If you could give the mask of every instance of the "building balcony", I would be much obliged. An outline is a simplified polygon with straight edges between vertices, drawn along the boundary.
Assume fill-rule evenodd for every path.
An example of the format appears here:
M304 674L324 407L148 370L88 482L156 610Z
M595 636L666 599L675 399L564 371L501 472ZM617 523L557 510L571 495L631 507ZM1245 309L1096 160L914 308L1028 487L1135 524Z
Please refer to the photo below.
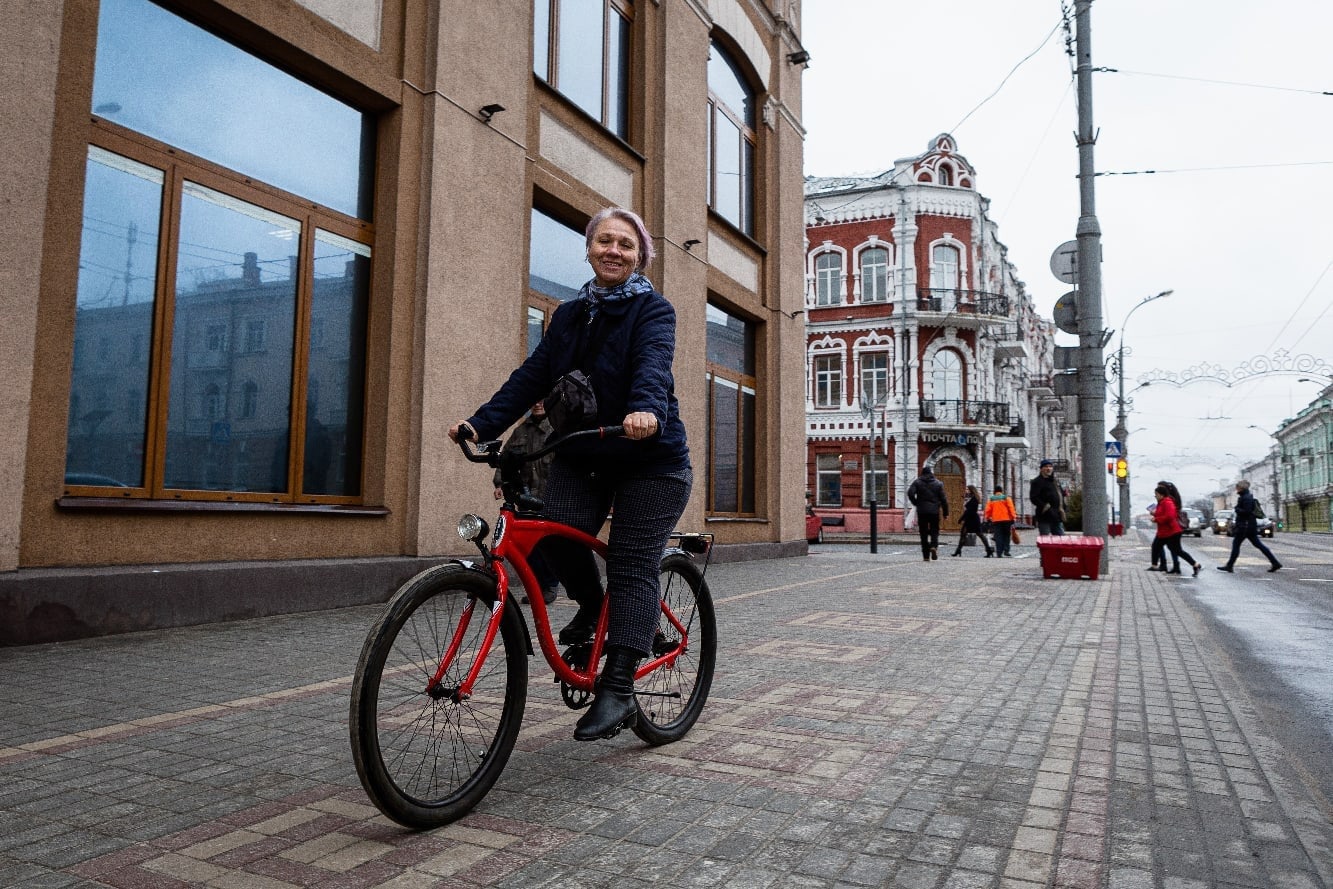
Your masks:
M924 424L933 424L934 428L989 427L996 431L1008 431L1013 427L1010 419L1011 407L1008 403L966 400L944 400L922 399L920 406L920 421Z
M1018 359L1026 361L1030 355L1027 344L1020 331L1018 323L1007 323L995 330L995 344L994 351L997 359Z
M974 329L1002 323L1008 319L1011 311L1009 297L1005 295L949 288L919 288L916 307L920 323Z
M1012 448L1029 448L1030 444L1026 436L1025 421L1021 419L1006 432L998 433L994 439L994 446L999 449Z

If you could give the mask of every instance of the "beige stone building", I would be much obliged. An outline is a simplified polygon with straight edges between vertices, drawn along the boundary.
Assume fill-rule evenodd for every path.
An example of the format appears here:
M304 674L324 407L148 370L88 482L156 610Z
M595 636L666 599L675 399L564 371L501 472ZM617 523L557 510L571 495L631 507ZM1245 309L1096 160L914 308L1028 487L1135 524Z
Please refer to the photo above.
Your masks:
M380 600L425 561L468 551L453 531L461 511L493 511L489 470L465 463L444 432L486 398L539 340L549 312L591 276L582 253L585 221L607 204L631 207L647 220L659 256L648 275L678 310L676 382L690 438L697 483L681 527L715 533L722 558L804 552L803 249L800 3L770 0L15 0L0 38L6 225L0 237L0 356L7 383L0 398L0 643L25 642Z

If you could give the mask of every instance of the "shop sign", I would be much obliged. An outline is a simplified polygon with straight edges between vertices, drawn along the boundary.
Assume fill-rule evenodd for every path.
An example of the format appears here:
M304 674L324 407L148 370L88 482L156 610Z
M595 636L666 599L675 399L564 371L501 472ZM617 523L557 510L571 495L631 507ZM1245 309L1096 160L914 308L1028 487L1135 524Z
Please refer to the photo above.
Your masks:
M928 443L951 444L960 446L973 445L980 443L980 434L975 432L960 432L956 433L946 432L923 432L921 436L921 442Z

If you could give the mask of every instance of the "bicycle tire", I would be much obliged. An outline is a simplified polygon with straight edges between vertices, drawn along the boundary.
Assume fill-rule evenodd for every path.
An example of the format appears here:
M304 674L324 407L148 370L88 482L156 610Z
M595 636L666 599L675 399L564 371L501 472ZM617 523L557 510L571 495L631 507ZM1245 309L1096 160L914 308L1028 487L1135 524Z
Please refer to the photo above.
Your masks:
M711 686L716 659L717 636L715 612L709 589L698 566L686 554L668 553L661 563L662 599L687 629L689 636L689 645L670 668L664 665L635 683L639 712L633 731L646 744L657 746L680 740L693 726L703 711ZM679 631L663 615L659 620L659 629L669 644L680 641Z
M462 610L472 598L478 602L458 654L441 684L456 685L473 665L496 594L494 577L458 564L445 564L419 573L397 591L365 639L356 670L350 702L349 732L356 771L369 798L384 815L405 826L424 830L450 823L472 810L495 784L511 755L525 709L528 669L524 632L516 608L507 608L486 663L468 700L454 701L450 696L433 697L425 689L457 628Z

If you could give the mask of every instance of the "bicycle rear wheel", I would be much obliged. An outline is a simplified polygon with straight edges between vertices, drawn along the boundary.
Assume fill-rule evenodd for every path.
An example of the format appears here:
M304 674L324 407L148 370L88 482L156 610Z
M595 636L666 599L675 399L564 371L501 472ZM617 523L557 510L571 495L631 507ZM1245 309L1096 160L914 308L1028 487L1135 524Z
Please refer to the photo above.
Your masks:
M472 693L465 700L450 692L462 682L478 656L496 595L494 578L455 563L424 570L400 588L368 635L358 662L351 697L349 727L355 768L368 797L388 818L411 828L431 828L452 822L470 811L496 782L510 755L522 721L527 683L526 639L515 608L507 609ZM435 690L427 687L460 626L460 620L468 603L476 603L454 659Z
M633 730L642 741L654 746L673 742L683 737L699 718L711 687L716 656L717 635L715 614L710 592L698 567L687 555L677 552L668 554L661 563L661 599L686 629L689 644L671 666L663 666L636 682L639 715ZM681 633L663 614L659 619L659 636L654 645L655 657L680 645Z

